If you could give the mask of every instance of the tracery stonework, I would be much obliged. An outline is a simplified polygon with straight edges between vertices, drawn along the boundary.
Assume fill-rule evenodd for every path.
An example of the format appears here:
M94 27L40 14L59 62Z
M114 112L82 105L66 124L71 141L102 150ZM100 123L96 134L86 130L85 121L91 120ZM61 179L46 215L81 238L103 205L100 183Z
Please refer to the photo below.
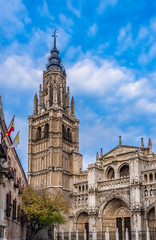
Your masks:
M141 146L131 146L123 145L120 136L118 146L104 155L101 149L100 158L98 152L96 158L95 163L88 165L87 171L83 171L82 156L79 152L79 121L75 115L75 106L74 97L70 98L70 89L66 85L66 73L61 63L58 51L56 45L56 34L54 37L54 45L50 55L46 69L43 73L43 89L40 84L39 91L39 96L35 93L34 102L34 112L29 118L29 147L28 154L29 158L28 165L28 179L29 183L37 188L45 188L52 193L59 189L68 196L71 206L67 223L64 227L65 230L76 231L77 227L80 230L93 231L94 227L101 231L108 227L114 232L117 226L121 235L125 228L137 231L145 230L148 225L152 229L156 227L154 219L155 215L155 192L154 192L156 181L156 156L152 151L152 141L149 139L148 147L144 147L143 138L141 141ZM148 211L153 208L152 213Z

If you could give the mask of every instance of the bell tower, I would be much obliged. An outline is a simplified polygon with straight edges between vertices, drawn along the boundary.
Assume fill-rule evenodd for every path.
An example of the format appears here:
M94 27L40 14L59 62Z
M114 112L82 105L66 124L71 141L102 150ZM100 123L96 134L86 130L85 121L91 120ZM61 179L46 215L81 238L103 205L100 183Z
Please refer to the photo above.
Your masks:
M70 88L66 86L66 73L59 56L59 52L56 46L56 29L53 35L54 41L53 47L49 56L45 71L43 71L43 84L39 86L39 94L35 93L34 100L34 108L33 115L28 117L29 125L28 155L28 183L37 188L48 188L52 190L55 188L64 190L65 191L70 191L71 187L71 177L76 174L79 174L82 169L82 156L79 152L79 121L75 115L75 106L74 97L70 98Z

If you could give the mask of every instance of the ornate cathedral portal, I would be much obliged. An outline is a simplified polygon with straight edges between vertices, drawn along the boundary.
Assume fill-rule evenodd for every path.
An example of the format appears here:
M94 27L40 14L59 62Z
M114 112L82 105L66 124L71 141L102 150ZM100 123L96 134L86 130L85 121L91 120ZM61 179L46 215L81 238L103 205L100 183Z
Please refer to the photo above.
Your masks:
M122 200L118 199L112 199L105 207L103 213L103 232L107 231L106 230L106 227L109 227L110 232L115 232L116 230L116 228L118 228L119 234L119 240L122 240L124 236L124 233L126 229L127 228L130 233L131 226L130 228L130 212L127 206Z

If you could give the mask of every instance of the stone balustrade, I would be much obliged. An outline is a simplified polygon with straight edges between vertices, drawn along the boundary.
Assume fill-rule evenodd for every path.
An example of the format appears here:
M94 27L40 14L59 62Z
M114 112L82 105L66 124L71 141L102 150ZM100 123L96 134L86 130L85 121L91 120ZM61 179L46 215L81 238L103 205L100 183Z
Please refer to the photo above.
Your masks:
M130 185L130 177L123 177L125 178L113 179L109 179L102 181L98 181L97 183L99 191L100 190L108 189L113 188L118 188L125 187Z

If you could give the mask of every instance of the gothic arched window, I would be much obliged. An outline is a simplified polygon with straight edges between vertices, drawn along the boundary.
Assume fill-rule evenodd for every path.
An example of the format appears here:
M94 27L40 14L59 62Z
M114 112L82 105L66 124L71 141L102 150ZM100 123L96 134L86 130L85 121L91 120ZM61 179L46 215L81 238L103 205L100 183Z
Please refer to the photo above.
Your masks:
M40 139L41 137L41 127L38 127L37 130L36 139Z
M147 174L145 174L144 177L144 182L147 183Z
M49 124L47 123L44 128L44 137L48 137L49 135Z
M129 176L129 166L127 165L125 165L121 167L120 172L120 177L125 177Z
M107 179L114 179L115 177L114 169L112 167L108 170L107 175Z
M63 123L62 126L62 135L65 140L66 138L66 129Z
M69 140L72 141L72 132L70 130L69 135Z
M67 132L67 138L69 141L70 137L70 129L68 127Z
M149 177L150 182L153 182L153 174L151 173L150 172Z

